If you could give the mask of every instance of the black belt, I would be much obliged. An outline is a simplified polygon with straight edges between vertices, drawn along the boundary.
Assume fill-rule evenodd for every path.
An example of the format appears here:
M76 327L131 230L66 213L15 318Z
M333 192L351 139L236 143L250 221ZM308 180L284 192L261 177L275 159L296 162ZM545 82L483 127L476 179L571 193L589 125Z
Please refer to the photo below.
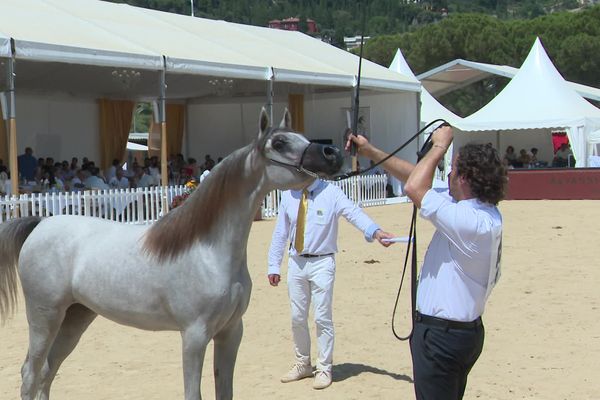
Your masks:
M335 253L329 253L325 254L299 254L300 257L309 258L321 257L330 256L334 254Z
M482 325L482 321L481 317L469 322L457 321L449 320L422 314L416 310L415 315L415 321L428 325L434 326L446 329L460 329L464 330L473 329L478 327Z

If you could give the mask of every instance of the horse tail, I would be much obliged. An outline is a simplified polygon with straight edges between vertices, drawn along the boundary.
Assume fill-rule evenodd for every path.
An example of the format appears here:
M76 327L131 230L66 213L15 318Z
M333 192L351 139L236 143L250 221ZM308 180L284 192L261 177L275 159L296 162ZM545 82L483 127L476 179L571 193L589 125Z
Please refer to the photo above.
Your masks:
M9 221L0 225L0 323L4 323L7 316L14 313L17 303L17 267L20 251L25 241L34 229L41 221L41 217L26 217Z

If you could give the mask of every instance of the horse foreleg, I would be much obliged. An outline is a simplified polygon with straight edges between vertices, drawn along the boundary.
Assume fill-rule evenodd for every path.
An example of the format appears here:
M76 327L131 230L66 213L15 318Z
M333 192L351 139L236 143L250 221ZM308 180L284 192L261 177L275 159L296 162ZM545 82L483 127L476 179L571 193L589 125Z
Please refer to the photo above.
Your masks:
M57 335L48 354L47 362L42 370L41 385L41 395L39 400L48 400L51 385L56 374L59 368L62 363L74 349L78 343L82 335L92 322L96 318L97 314L81 304L73 304L68 310Z
M237 355L243 332L243 327L241 318L214 337L214 371L216 400L229 400L233 398L233 373Z
M21 371L22 378L21 395L22 400L33 400L37 397L39 390L41 371L47 361L47 356L50 348L56 336L65 314L63 310L49 309L46 307L34 305L27 303L27 315L29 323L29 350Z
M182 350L183 366L184 382L185 400L201 400L201 395L200 389L202 369L207 345L211 338L207 333L204 324L195 324L181 332L182 338Z

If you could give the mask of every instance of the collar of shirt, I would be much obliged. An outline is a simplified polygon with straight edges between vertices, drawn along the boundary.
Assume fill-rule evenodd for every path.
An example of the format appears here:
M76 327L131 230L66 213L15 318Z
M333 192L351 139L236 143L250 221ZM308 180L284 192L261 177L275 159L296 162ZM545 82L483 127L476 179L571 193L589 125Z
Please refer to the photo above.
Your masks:
M320 189L324 184L325 186L325 182L320 179L317 179L306 188L311 195L318 189ZM294 192L298 193L296 194L301 194L303 190L298 190Z

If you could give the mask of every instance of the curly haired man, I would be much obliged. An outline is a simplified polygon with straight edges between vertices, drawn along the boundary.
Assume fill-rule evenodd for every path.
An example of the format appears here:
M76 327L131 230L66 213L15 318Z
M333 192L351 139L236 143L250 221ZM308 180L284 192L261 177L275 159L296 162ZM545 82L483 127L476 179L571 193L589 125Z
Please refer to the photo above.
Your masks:
M507 181L506 172L497 151L489 145L469 144L459 149L454 156L451 171L448 176L448 189L441 192L431 188L435 169L444 156L453 139L452 127L442 126L434 132L431 139L432 147L416 165L393 156L382 165L390 173L405 183L404 189L407 195L420 210L420 215L431 222L436 229L425 256L419 279L414 328L410 342L416 399L462 399L469 373L482 351L484 339L484 327L481 317L488 297L500 275L500 260L502 244L502 218L496 206L503 199ZM359 154L377 162L389 155L370 144L363 136L350 135L349 142L356 143Z

